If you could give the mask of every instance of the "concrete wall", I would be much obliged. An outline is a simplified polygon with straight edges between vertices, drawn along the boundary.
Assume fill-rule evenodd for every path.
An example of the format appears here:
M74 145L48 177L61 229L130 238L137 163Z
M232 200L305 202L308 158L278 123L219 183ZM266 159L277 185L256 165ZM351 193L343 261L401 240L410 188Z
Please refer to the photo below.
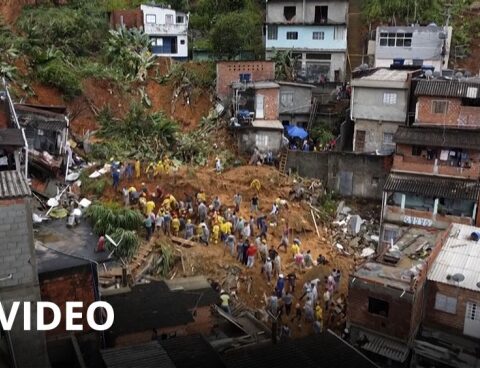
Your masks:
M0 297L4 310L10 311L13 301L30 301L35 303L40 300L36 264L33 243L31 202L29 198L19 198L21 199L0 200L0 277L3 278L12 273L12 279L0 281ZM18 367L43 366L48 366L48 358L46 353L45 336L43 332L31 331L25 332L23 328L23 304L17 314L13 328L9 333ZM36 305L33 304L31 314L31 325L34 330L36 324Z
M391 156L379 156L353 153L349 152L315 152L289 151L286 169L291 169L297 172L300 176L321 179L329 190L333 190L344 196L351 196L363 198L381 199L383 186L390 170L392 161Z
M427 293L425 317L424 323L428 326L436 326L448 332L456 334L463 335L463 331L466 311L466 304L468 301L477 303L477 307L480 303L480 293L460 287L429 281L427 283ZM449 297L457 298L456 312L455 314L449 313L435 309L435 298L437 292Z
M408 90L404 89L368 88L358 86L354 86L352 91L351 110L353 120L360 119L378 120L396 122L406 122L409 95L408 94ZM396 93L396 104L384 104L384 93Z
M249 127L240 128L235 131L235 135L237 139L237 145L242 153L252 153L255 147L256 147L262 152L272 151L274 154L279 151L280 147L281 147L283 131L281 130L271 130Z
M417 122L423 125L445 125L453 127L459 127L480 128L480 107L468 106L463 106L460 98L443 98L439 97L419 96L417 104L418 115L416 121ZM446 113L433 113L433 101L448 101L448 109Z
M143 15L141 9L137 9L133 10L115 10L111 12L110 17L110 28L116 29L121 26L123 20L123 25L127 28L139 28L143 26Z
M267 2L267 12L266 23L313 23L315 15L315 6L328 6L328 18L329 22L344 23L346 22L346 15L348 11L348 1L337 1L333 2L329 1L305 1L305 11L303 8L303 1L276 1L272 0ZM296 6L296 15L292 20L287 21L284 16L284 6Z
M231 94L231 84L240 80L240 74L245 73L250 73L252 81L269 81L275 79L275 63L272 61L222 61L217 63L216 69L217 73L216 95L223 100Z
M384 142L384 133L388 133L393 134L397 131L399 123L386 121L382 122L362 119L357 119L354 124L353 150L356 152L375 152L376 150L389 151L393 152L395 149L395 143L388 144ZM365 142L363 148L359 146L360 142L356 142L357 135L357 131L365 131Z
M281 84L280 87L280 95L279 114L309 114L311 106L312 98L312 87L304 87L291 85ZM293 103L290 105L282 103L282 95L287 95L292 93L293 97Z
M82 316L83 331L86 332L90 331L86 318L87 309L95 300L92 271L90 265L86 265L79 267L60 271L56 273L40 274L40 287L41 297L43 301L50 301L59 306L62 313L62 317L60 325L54 330L46 332L48 337L65 334L65 306L67 301L83 301ZM51 313L46 313L45 316L46 321L51 321L52 317ZM80 321L75 322L80 324Z
M347 45L346 38L347 30L345 25L339 25L335 26L331 25L278 25L277 35L277 39L272 39L266 38L266 48L270 49L274 48L279 49L292 49L326 51L335 51L346 50ZM287 39L287 32L298 32L298 39ZM323 39L313 39L313 32L323 32ZM275 25L268 25L269 28Z

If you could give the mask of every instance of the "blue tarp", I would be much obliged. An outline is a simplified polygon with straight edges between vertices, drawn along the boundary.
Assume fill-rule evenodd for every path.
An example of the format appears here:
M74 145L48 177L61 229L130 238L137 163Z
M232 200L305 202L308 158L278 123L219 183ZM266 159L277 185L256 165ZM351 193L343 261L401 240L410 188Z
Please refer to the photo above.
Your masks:
M299 138L301 139L305 139L308 135L307 131L304 129L300 127L296 126L288 126L287 129L287 134L291 137Z

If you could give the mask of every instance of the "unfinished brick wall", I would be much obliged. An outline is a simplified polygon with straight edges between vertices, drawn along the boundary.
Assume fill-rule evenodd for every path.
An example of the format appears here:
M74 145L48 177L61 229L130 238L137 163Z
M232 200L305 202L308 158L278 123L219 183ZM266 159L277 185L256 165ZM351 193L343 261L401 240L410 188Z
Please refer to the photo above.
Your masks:
M278 120L279 116L279 88L270 88L268 89L256 89L256 95L264 95L264 120Z
M272 61L222 61L217 63L216 69L217 73L216 90L217 95L222 101L231 94L231 86L232 82L240 81L240 74L249 73L251 74L251 81L255 82L258 81L270 81L275 79L275 63Z
M417 119L419 123L427 125L427 124L436 125L444 125L454 127L464 127L469 128L480 127L480 107L462 106L462 102L460 98L447 98L424 96L420 96L418 99L418 115ZM448 101L448 109L446 113L434 113L432 103L434 101Z
M138 28L143 27L143 13L139 8L134 10L115 10L111 12L110 17L110 27L114 29L119 27L123 23L127 29L132 28Z
M413 305L405 298L399 298L403 291L399 290L394 297L391 290L387 293L383 293L381 289L387 289L379 285L377 290L370 290L366 288L355 286L355 283L363 283L363 280L357 278L356 282L349 288L348 299L348 318L350 322L356 325L405 341L409 341L418 326L411 326ZM389 303L389 307L388 318L368 312L369 301L369 296Z
M462 335L463 333L464 324L466 309L466 303L470 301L479 303L479 293L474 291L450 285L429 281L427 282L426 305L424 324L428 326L441 326L447 331ZM449 313L435 309L435 300L437 292L447 296L457 298L456 310L456 314Z
M62 271L59 271L54 274L44 274L40 275L40 291L42 300L52 302L59 306L62 314L60 325L55 329L47 332L47 336L53 336L60 335L65 333L65 306L67 301L79 301L83 302L83 308L74 309L76 313L81 311L82 315L82 320L75 320L75 324L83 323L83 332L87 332L91 330L87 323L86 317L88 306L94 302L95 298L93 282L93 276L89 265L78 268L74 268ZM45 319L49 323L53 317L50 310L46 310Z

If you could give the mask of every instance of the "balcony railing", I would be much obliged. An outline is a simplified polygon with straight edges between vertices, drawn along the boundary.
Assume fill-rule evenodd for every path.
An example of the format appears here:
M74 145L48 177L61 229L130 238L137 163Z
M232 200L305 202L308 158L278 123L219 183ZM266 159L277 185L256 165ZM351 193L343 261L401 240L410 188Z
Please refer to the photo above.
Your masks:
M388 222L394 222L427 227L433 227L443 229L447 228L452 223L459 223L469 225L473 225L473 220L469 217L465 217L450 215L444 215L439 213L435 214L432 212L425 210L426 211L404 208L403 210L400 206L387 205L386 207L384 220Z
M395 171L412 172L420 174L444 176L457 177L469 179L478 179L480 176L480 164L475 164L470 167L466 167L452 166L447 164L443 164L442 161L437 160L435 165L435 160L427 160L423 158L404 156L400 154L396 154L394 157L393 170Z
M186 24L145 24L145 32L146 34L161 35L170 35L187 34L188 29L188 25Z

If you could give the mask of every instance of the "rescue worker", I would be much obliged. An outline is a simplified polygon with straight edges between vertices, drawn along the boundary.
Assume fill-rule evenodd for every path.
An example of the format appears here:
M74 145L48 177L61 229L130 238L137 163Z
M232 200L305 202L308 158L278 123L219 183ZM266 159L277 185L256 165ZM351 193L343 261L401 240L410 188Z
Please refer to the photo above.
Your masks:
M178 216L174 216L171 223L172 230L173 236L178 236L180 228L180 219L179 221Z
M140 178L141 174L141 164L140 160L137 159L135 162L135 178L138 179Z
M164 166L162 160L159 160L156 165L155 167L154 174L154 178L155 178L162 175L164 171Z
M219 222L215 223L212 229L212 239L214 243L214 244L218 244L219 239L220 235L220 227L218 223Z
M145 175L146 174L148 179L151 180L152 177L154 173L155 168L155 164L154 162L150 162L147 167L145 171Z

